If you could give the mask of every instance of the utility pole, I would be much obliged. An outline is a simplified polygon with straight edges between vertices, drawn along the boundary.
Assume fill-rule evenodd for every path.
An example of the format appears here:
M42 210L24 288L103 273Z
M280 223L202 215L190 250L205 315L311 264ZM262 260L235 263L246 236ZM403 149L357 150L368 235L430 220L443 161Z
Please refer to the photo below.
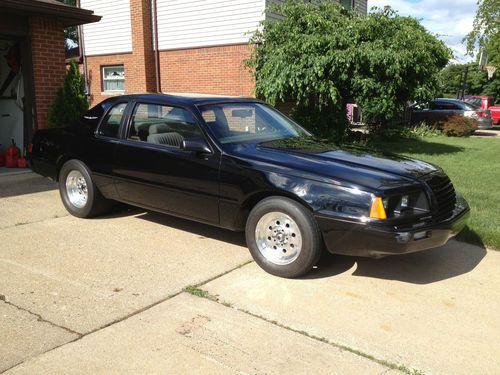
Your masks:
M469 67L469 65L467 65L463 74L463 78L461 86L459 89L457 93L457 99L462 100L464 99L466 91L467 82Z

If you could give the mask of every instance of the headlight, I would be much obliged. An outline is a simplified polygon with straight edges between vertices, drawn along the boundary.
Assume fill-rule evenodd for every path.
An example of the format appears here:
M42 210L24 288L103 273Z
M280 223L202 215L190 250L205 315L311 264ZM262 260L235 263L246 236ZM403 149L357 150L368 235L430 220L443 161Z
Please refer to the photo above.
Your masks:
M382 199L383 205L388 218L397 218L415 216L421 215L429 213L429 203L426 194L422 191L414 191L416 192L407 193L403 195L398 195L386 197Z

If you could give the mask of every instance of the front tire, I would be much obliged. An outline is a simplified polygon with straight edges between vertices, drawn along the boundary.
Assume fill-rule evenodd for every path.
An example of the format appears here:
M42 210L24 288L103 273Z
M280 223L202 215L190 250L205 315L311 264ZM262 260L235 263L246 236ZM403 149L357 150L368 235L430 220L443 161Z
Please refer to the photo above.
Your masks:
M62 166L59 176L59 189L61 198L64 205L67 210L71 215L82 218L90 218L101 214L107 211L112 206L112 202L103 197L93 181L89 170L83 162L74 159L67 162Z
M301 276L310 271L320 258L323 246L321 234L312 214L302 205L290 199L282 197L271 197L263 200L256 205L249 214L246 226L246 237L247 245L255 261L267 272L274 275L287 278L293 278Z

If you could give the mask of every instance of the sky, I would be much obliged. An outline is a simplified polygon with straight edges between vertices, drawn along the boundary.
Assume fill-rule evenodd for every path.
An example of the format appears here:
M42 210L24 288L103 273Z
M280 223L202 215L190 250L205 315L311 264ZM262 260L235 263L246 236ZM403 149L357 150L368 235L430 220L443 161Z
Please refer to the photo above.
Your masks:
M368 7L382 7L389 5L401 15L406 16L412 16L420 20L423 25L432 33L436 34L453 50L455 57L454 61L458 63L466 62L471 60L470 56L466 56L466 48L462 41L465 35L471 30L474 17L477 10L477 0L368 0Z

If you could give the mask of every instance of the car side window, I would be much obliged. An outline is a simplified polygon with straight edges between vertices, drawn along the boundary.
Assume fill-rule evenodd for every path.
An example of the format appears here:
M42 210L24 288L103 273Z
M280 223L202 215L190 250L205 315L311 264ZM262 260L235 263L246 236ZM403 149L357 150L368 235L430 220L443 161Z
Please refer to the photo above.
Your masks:
M182 108L156 104L138 103L135 107L133 112L132 119L127 136L127 139L162 145L175 148L180 148L184 139L197 137L201 137L202 134L193 115L189 111Z
M118 138L119 136L120 125L126 109L127 103L118 103L110 109L104 118L99 128L98 134L107 137Z
M439 110L458 110L462 109L459 105L452 103L441 102L437 102L432 105L432 109Z

